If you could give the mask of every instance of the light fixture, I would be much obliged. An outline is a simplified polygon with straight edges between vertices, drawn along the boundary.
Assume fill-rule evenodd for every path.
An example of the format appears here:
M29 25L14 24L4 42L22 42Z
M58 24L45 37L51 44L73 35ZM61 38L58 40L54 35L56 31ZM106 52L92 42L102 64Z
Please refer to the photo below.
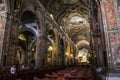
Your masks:
M48 51L53 51L53 47L51 46L49 46Z
M69 55L72 57L73 57L73 54Z
M54 18L52 14L51 13L50 16L53 20Z
M21 40L26 41L26 38L24 34L21 34L17 37Z
M61 31L63 29L61 25L60 27Z
M66 51L66 55L68 56L69 55Z

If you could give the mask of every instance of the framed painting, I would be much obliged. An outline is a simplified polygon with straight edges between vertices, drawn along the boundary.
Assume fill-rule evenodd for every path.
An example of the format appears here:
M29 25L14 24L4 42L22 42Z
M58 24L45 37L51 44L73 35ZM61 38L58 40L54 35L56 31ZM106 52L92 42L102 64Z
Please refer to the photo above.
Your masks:
M120 66L120 47L119 34L118 32L112 32L110 33L109 34L109 39L110 37L109 41L110 39L110 44L112 56L113 63L116 67L119 66Z
M115 12L114 3L111 1L107 2L105 2L104 5L105 11L107 22L108 28L107 26L108 30L114 30L118 29L117 25L117 21Z

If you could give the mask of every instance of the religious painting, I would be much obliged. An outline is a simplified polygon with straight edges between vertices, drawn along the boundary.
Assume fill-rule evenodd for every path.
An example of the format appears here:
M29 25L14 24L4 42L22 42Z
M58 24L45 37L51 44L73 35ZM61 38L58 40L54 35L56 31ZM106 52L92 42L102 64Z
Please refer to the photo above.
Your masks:
M115 32L111 32L110 34L109 32L110 43L111 47L111 51L113 60L113 64L116 66L120 66L120 44L119 37L119 33Z
M22 65L23 63L24 65L25 57L25 52L22 47L19 46L17 49L17 53L15 57L17 63Z
M118 29L117 24L116 16L114 8L114 6L113 2L107 2L104 4L105 10L105 12L107 20L108 30L113 30Z

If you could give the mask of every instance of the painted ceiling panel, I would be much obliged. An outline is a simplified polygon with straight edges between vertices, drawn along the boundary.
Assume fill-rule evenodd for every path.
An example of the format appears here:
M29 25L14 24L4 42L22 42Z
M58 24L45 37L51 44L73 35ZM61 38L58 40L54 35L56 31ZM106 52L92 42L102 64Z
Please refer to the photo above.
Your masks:
M84 40L89 41L90 37L89 36L89 32L90 28L88 19L89 13L89 0L41 0L39 1L43 2L44 6L49 12L49 13L53 14L54 19L56 20L59 25L63 27L63 28L74 43L77 44L79 41Z

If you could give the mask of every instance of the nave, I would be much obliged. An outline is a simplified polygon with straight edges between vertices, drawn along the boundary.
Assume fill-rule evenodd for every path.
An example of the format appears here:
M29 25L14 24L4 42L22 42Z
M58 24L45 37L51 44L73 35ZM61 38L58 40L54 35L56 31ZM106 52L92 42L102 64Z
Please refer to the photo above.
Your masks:
M93 77L92 72L90 67L86 66L82 67L78 66L77 67L73 67L61 70L56 72L52 72L51 76L50 74L46 74L44 79L42 80L49 80L53 79L58 80L93 80Z
M52 78L56 79L62 76L66 79L74 80L75 78L79 78L83 80L91 79L96 80L102 80L101 77L105 77L108 80L120 80L120 22L120 0L0 0L0 80L15 80L20 79L25 80L44 79L48 79ZM87 68L85 67L86 63L91 65ZM59 75L57 74L62 72L63 74ZM81 74L82 78L78 75L76 74ZM89 73L90 68L92 73ZM75 66L79 64L82 65ZM87 76L87 71L89 74ZM80 72L83 71L83 73Z
M93 71L92 66L86 65L77 65L75 66L65 66L61 67L47 68L32 69L24 70L20 70L15 73L17 74L13 74L13 75L8 72L4 72L0 77L0 80L101 80L95 77L96 75L91 71Z

